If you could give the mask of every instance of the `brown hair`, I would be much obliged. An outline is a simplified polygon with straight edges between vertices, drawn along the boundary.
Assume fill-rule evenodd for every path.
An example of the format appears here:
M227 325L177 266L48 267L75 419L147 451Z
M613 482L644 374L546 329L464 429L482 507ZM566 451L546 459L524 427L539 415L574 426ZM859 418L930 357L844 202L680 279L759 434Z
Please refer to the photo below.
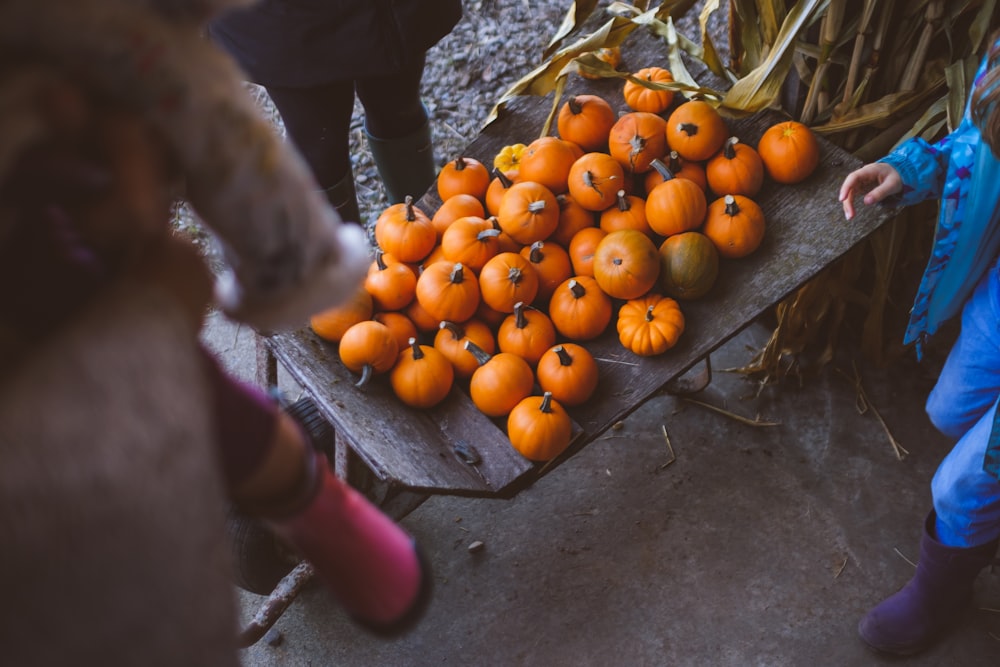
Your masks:
M1000 160L1000 40L1000 28L990 36L990 45L987 55L987 65L985 73L973 92L971 103L971 112L973 121L980 130L984 141L989 145L994 155Z

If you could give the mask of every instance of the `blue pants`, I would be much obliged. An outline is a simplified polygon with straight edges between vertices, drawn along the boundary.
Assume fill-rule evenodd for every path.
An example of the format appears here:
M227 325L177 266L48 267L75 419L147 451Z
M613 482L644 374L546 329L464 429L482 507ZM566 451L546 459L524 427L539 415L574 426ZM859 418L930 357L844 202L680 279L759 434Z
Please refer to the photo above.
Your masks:
M978 285L962 312L961 331L948 357L938 380L927 401L926 410L932 422L942 433L958 441L940 465L933 479L931 487L936 519L937 540L948 546L971 547L986 543L1000 536L1000 479L982 469L1000 395L1000 274L995 264Z

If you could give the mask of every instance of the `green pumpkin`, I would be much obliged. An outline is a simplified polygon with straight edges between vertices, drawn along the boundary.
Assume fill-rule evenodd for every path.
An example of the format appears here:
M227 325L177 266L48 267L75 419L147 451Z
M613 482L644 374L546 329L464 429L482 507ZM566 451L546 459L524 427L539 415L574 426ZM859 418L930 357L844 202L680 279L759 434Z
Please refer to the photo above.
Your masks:
M711 240L702 233L695 231L689 231L667 237L660 247L659 252L661 266L660 277L661 286L665 294L677 299L693 300L704 296L713 286L718 276L719 264L718 252Z

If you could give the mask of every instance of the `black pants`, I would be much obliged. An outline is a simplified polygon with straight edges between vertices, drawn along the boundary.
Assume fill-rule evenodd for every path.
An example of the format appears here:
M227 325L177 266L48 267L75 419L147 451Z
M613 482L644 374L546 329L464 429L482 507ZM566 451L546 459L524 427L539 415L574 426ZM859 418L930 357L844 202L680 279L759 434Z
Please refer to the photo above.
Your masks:
M407 136L421 127L428 119L420 98L420 86L425 59L421 58L406 70L397 74L358 80L338 82L310 87L266 87L267 91L281 116L290 139L305 158L321 188L326 189L337 183L351 171L349 134L356 93L365 111L365 127L371 135L383 139L392 139Z

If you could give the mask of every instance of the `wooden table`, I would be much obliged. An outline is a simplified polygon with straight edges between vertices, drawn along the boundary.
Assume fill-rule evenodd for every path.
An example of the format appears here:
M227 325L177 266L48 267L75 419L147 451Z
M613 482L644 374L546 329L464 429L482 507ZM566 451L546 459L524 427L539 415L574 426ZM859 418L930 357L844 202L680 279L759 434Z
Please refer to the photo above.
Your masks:
M753 320L851 249L892 215L891 209L865 208L850 222L845 221L836 193L845 175L861 163L844 151L821 138L821 165L805 182L792 186L767 183L757 198L766 215L767 229L761 248L751 256L737 260L722 260L718 281L706 298L681 304L688 324L677 346L661 356L643 359L622 348L613 325L587 347L599 362L599 389L588 403L569 410L577 425L577 435L565 458L604 432L747 326ZM365 463L386 485L425 494L443 493L476 496L508 496L536 477L540 469L512 450L500 421L491 420L477 410L464 390L457 385L443 403L431 410L411 410L394 397L386 382L375 381L362 390L354 387L355 377L339 362L335 345L323 341L308 330L271 336L265 343L270 352L310 394L336 429L338 440ZM463 153L489 164L503 145L529 142L536 136L551 106L551 98L518 98ZM728 122L733 134L754 146L767 126L783 118L774 111ZM589 82L575 76L566 93L595 92L621 107L620 81ZM479 461L471 464L455 453L456 445L472 445ZM431 215L439 203L433 189L419 203Z

